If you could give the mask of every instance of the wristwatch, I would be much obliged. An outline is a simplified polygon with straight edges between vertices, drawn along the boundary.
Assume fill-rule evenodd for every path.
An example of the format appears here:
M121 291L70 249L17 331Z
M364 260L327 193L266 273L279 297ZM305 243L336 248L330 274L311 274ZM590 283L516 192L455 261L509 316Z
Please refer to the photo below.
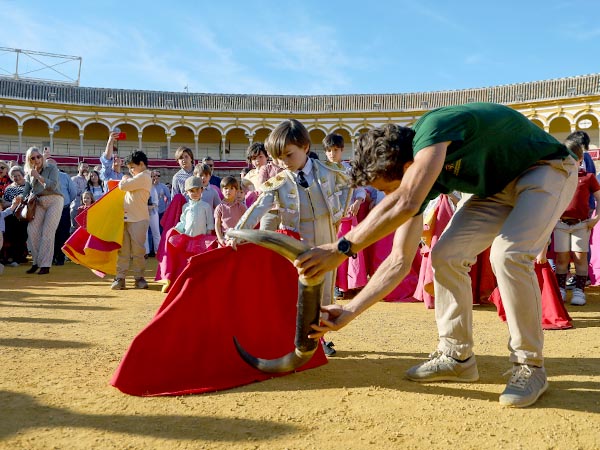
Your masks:
M351 249L352 243L345 238L346 237L341 237L338 241L337 246L337 250L341 253L347 256L352 258L356 258L356 253L353 253Z

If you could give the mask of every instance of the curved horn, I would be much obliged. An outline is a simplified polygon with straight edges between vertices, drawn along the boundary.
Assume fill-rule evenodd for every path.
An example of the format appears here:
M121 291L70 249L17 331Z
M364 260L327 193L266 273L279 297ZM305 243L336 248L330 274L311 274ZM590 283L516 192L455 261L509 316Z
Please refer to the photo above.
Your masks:
M245 362L261 371L269 373L281 373L295 370L310 360L317 348L318 340L308 338L308 334L312 332L311 324L318 324L320 315L320 307L323 289L324 277L307 279L299 276L295 341L295 350L282 357L270 360L255 357L247 352L234 336L234 343L239 354ZM283 234L264 230L229 230L226 234L230 237L245 240L275 251L293 263L297 256L309 249L306 244Z

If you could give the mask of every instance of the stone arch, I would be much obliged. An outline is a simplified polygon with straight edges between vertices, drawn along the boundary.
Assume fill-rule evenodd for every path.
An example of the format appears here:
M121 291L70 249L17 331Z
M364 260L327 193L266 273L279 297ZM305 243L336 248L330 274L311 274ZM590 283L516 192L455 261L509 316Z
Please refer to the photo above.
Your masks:
M558 140L561 142L565 140L567 136L571 133L571 127L572 121L568 117L561 115L557 115L551 120L549 120L549 127L548 132Z
M16 153L20 152L18 134L19 126L19 118L11 114L0 115L0 151L7 151L11 153Z
M33 119L42 121L46 123L47 127L52 127L50 119L45 116L38 114L29 114L27 115L22 117L21 122L22 125L25 125L26 122L31 120Z
M590 147L595 148L600 148L600 121L597 114L592 111L584 111L579 114L575 116L576 130L583 131L589 135L590 139ZM591 126L584 128L580 125L583 125L582 121L587 119L591 122Z
M193 149L194 147L194 137L196 133L194 129L190 124L185 123L181 123L175 126L174 126L168 131L171 135L171 147L176 149L177 147L184 146ZM173 130L175 133L173 136Z
M204 157L209 156L216 160L220 160L222 156L221 154L222 130L217 124L202 126L198 134L198 154L194 156L198 159L202 159Z
M249 142L247 135L249 131L249 128L244 126L235 126L230 128L223 134L226 138L224 151L227 159L238 160L244 160Z
M112 129L112 126L110 122L100 117L93 117L83 121L81 124L81 129L85 131L85 129L88 125L95 124L100 124L104 125L107 129L108 130Z
M322 141L328 132L322 127L310 127L309 134L311 142L311 150L316 153L321 161L325 161L326 159L325 153L323 148Z
M267 128L266 126L262 125L253 130L254 135L253 138L253 142L264 142L272 131L274 127L272 128ZM244 158L242 159L245 159L245 155Z
M574 123L573 115L569 113L562 111L557 111L557 112L550 114L547 119L547 123L549 124L554 120L561 117L567 119L570 123Z
M545 126L543 122L537 118L531 118L530 121L537 126L542 129L545 129Z

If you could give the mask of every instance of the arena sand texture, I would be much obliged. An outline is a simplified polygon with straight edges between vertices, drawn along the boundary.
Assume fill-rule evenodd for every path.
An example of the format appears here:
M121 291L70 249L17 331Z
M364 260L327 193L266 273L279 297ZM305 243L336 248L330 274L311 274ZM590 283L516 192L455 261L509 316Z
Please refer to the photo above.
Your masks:
M508 378L502 375L508 369L506 325L499 320L493 307L475 307L474 319L476 350L481 380L472 384L436 383L422 385L403 379L404 370L423 360L436 344L434 313L420 304L377 304L342 331L331 335L339 354L324 367L221 392L194 396L141 398L126 395L107 384L133 337L148 323L165 297L153 282L148 290L110 291L108 280L101 280L87 270L68 262L64 267L53 267L50 276L25 275L26 266L5 269L0 281L0 449L217 449L480 449L485 448L600 449L600 288L590 288L586 307L568 307L576 328L562 331L546 331L546 363L551 387L535 406L525 409L502 409L497 400ZM156 262L149 260L149 276Z

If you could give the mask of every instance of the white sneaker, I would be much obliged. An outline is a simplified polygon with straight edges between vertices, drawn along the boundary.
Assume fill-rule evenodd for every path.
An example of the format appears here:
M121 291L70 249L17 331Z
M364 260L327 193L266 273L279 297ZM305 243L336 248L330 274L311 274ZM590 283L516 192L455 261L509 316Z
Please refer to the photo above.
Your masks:
M512 369L505 374L511 374L511 377L504 391L499 398L500 405L514 407L526 407L535 403L538 399L548 388L547 376L544 368L526 365L515 364Z
M473 355L464 362L459 362L438 350L429 355L430 359L427 361L411 368L406 372L406 377L412 381L422 382L445 381L468 382L478 381L479 377L475 356Z
M586 299L585 294L582 289L576 288L573 291L571 301L571 305L582 306L586 304Z
M560 293L563 303L566 301L566 289L564 288L559 288Z

